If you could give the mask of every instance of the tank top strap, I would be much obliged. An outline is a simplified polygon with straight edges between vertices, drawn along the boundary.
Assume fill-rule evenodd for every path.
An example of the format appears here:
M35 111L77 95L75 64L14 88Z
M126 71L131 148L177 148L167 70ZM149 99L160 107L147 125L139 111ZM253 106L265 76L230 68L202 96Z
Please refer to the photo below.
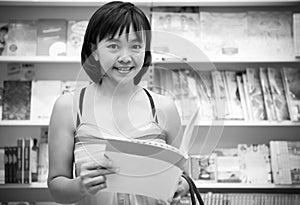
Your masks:
M154 101L151 95L147 89L143 88L143 89L147 95L150 102L152 113L154 119L157 124L158 122L157 114L155 106Z
M76 123L76 129L82 121L83 109L83 102L86 89L86 87L85 87L81 89L80 92L78 100L78 103L76 107L77 107Z

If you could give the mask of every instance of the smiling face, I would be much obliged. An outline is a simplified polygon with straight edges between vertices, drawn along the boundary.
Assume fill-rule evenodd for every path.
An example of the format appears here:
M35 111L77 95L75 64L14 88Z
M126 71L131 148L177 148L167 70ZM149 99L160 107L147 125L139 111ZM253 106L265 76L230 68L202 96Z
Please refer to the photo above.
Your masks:
M133 79L141 69L143 65L144 61L145 53L145 36L142 32L142 35L136 35L131 26L128 33L124 31L122 34L109 38L104 39L98 43L97 49L95 50L94 55L95 59L100 63L101 67L108 78L115 83L126 83L133 80Z

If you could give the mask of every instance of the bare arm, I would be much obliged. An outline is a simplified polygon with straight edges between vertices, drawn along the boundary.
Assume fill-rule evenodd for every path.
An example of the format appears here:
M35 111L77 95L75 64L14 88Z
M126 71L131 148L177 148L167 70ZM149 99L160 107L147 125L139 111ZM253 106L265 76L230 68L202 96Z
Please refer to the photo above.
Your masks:
M114 173L113 170L106 168L111 167L110 161L105 161L100 165L92 161L83 163L80 168L80 172L79 177L73 178L73 163L74 135L75 127L74 129L73 110L73 95L67 94L60 97L56 102L51 117L49 131L49 166L48 187L54 200L59 203L74 203L91 194L95 194L99 191L106 188L106 179L105 175Z
M73 157L74 135L74 130L72 108L73 99L71 94L67 94L60 97L55 103L50 121L49 130L49 168L48 183L48 187L52 196L56 202L61 203L72 203L79 200L84 197L84 193L80 189L79 181L78 178L73 179Z

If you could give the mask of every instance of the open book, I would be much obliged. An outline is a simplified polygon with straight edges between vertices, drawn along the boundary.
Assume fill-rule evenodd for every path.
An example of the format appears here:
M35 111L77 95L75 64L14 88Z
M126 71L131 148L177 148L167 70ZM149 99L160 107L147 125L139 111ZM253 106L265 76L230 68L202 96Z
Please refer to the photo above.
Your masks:
M166 202L170 198L172 198L176 190L187 159L188 154L189 142L191 138L192 132L196 122L198 110L191 119L185 130L182 143L179 149L169 145L149 140L127 139L126 138L122 139L115 138L111 139L96 139L91 143L80 142L85 145L75 149L75 161L76 165L84 160L94 160L100 163L103 161L103 157L107 158L113 162L113 167L117 170L115 174L107 175L107 188L102 191L114 192L148 196L153 198L162 200ZM80 153L79 149L83 149Z

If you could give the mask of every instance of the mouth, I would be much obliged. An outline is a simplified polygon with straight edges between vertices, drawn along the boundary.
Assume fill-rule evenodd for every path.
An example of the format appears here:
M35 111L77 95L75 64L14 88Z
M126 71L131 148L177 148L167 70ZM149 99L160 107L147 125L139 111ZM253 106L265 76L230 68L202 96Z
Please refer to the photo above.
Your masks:
M126 66L128 67L114 67L112 68L122 74L127 74L135 67L131 66L132 67Z

